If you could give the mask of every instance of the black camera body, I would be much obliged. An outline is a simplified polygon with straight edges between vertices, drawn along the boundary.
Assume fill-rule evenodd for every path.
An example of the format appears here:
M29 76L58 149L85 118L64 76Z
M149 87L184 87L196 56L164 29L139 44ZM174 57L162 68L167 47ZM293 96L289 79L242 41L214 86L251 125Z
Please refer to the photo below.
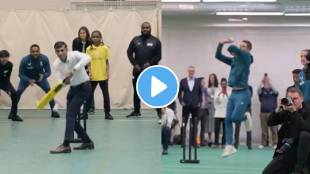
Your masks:
M282 98L280 102L281 102L281 105L288 106L294 105L293 104L293 99L292 101L291 97L284 97L286 98Z

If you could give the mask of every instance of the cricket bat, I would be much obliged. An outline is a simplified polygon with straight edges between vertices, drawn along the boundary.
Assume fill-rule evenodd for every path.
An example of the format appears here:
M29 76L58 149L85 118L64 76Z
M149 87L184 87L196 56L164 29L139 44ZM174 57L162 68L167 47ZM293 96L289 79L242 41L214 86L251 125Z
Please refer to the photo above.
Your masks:
M65 84L62 83L58 84L55 86L47 93L37 102L37 109L44 109L45 107L55 96L62 88L64 85Z

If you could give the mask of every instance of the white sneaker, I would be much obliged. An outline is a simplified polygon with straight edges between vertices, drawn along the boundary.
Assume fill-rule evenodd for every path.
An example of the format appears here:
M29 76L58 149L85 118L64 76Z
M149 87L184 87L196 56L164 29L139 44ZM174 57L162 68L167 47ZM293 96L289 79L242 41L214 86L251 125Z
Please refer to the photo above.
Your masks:
M273 149L276 149L277 147L277 145L275 145L274 144Z
M222 155L223 158L226 157L230 156L237 152L237 151L234 146L230 145L226 145Z
M259 149L263 149L266 148L262 145L259 145L258 148Z
M160 119L158 120L158 124L162 125L160 124L162 124L162 120Z

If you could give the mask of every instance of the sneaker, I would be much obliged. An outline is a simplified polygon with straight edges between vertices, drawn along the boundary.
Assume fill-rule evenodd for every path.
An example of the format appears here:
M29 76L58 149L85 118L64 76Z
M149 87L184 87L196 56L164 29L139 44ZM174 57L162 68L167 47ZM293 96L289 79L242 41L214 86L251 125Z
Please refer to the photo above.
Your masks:
M137 117L141 116L141 113L139 112L134 111L132 112L128 115L126 117L128 118L133 117Z
M168 155L168 151L167 150L163 150L162 155Z
M264 145L260 145L259 144L258 149L264 149L266 147Z
M22 122L24 120L18 115L14 115L16 116L12 116L11 119L13 121Z
M105 119L108 120L113 120L114 119L112 115L110 113L106 113L105 115Z
M277 147L277 145L275 145L274 144L273 149L276 149Z
M226 157L230 156L237 152L237 151L234 146L230 145L226 145L226 146L223 152L222 156L223 158Z
M52 111L51 116L53 118L60 118L60 116L58 112L56 111Z

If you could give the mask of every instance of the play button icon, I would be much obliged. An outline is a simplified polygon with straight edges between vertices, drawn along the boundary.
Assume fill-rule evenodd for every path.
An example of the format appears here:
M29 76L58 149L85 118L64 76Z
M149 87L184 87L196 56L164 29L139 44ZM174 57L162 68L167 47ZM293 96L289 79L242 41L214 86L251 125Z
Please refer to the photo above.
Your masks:
M178 93L179 87L179 85L177 77L173 71L169 68L164 66L158 65L154 66L152 66L144 70L140 75L137 81L137 85L136 86L138 95L142 102L146 104L148 106L154 108L161 108L166 106L173 102L176 98Z
M151 82L151 97L155 97L156 96L166 89L167 89L167 85L159 80L159 79L153 76L150 78L152 79Z

